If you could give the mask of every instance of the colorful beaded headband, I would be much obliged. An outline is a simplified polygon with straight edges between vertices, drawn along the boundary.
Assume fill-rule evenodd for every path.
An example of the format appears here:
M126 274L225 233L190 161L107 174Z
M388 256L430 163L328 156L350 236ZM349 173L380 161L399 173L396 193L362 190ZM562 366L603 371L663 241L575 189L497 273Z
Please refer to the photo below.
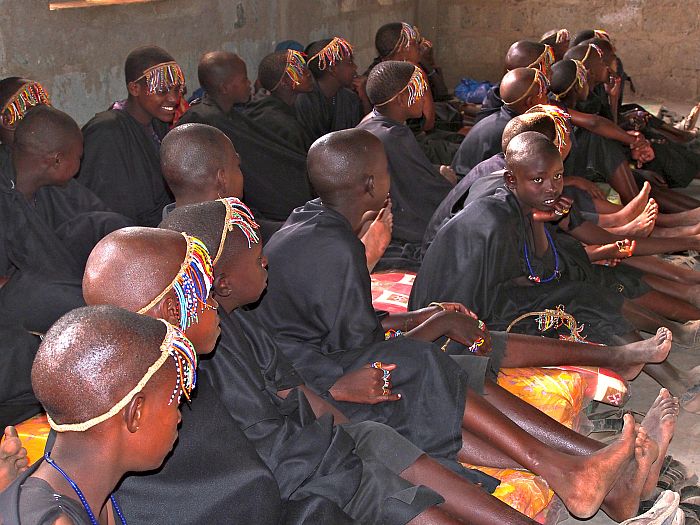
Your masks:
M147 383L166 362L168 357L172 357L175 362L177 374L176 384L168 404L169 406L176 398L178 405L183 394L189 402L191 393L196 385L197 377L196 371L197 365L197 356L193 345L181 331L164 320L160 319L166 325L166 334L160 346L160 356L148 369L140 381L118 402L107 412L82 423L64 424L56 424L48 414L47 417L50 427L57 432L83 432L109 419L119 413L133 398L137 394L142 391Z
M39 82L27 82L20 87L9 99L0 112L5 118L5 123L10 126L15 124L24 117L27 111L31 108L38 105L51 105L50 98L48 94Z
M586 61L590 56L591 50L593 49L597 52L598 56L602 58L603 57L603 53L599 46L595 45L597 44L590 43L589 45L588 43L588 48L585 55L584 56L581 60L582 63L585 63Z
M582 88L587 80L587 71L582 61L576 60L572 60L576 66L576 75L574 79L571 83L565 90L558 94L554 94L555 100L560 100L564 98L573 88L577 83Z
M557 31L556 36L555 43L559 44L565 41L569 41L570 39L570 34L568 30L566 29L559 29L561 30Z
M273 92L278 88L286 76L289 77L295 86L300 84L307 68L305 56L302 52L290 49L286 53L286 65L281 77L270 91Z
M593 31L595 36L595 38L599 38L605 40L609 42L611 41L609 34L604 30L597 29Z
M180 91L184 91L185 85L185 77L179 65L173 61L167 62L155 65L145 70L142 76L136 79L135 83L145 78L148 92L150 94L167 92L175 86L179 86Z
M248 242L248 247L251 248L253 244L257 244L261 241L258 232L259 226L255 221L253 214L249 208L241 201L234 197L229 197L217 200L226 206L226 216L220 242L213 264L216 265L222 254L228 232L233 231L235 226L244 234Z
M406 86L389 99L381 103L375 104L376 107L386 105L395 99L402 93L407 90L409 94L408 105L410 106L422 98L427 89L427 84L421 68L418 66L414 66L414 71Z
M560 152L566 144L566 137L571 131L571 115L556 105L541 104L533 107L526 112L526 114L535 113L544 113L553 121L555 132L554 144Z
M418 29L414 26L404 22L401 22L402 28L398 40L390 53L385 56L391 56L400 50L398 49L409 47L411 43L421 44L422 40Z
M525 99L530 93L535 85L539 86L539 96L545 95L549 87L549 83L543 72L538 69L531 68L535 73L534 77L530 85L526 91L519 97L515 100L510 102L503 102L506 106L515 104L520 101Z
M319 70L325 70L326 68L334 66L336 62L344 60L353 55L353 49L350 43L341 37L334 37L330 42L317 53L312 56L308 61L318 59L318 66Z
M195 237L182 233L187 242L187 253L178 273L172 282L146 306L140 309L137 313L142 314L146 313L163 299L170 290L174 290L179 303L180 311L180 329L184 331L192 325L198 322L198 312L200 308L215 309L206 303L214 281L213 272L213 266L207 249L203 243Z
M549 44L544 44L545 48L542 53L534 62L527 66L527 67L540 70L544 73L547 69L548 70L555 61L555 56L552 48Z

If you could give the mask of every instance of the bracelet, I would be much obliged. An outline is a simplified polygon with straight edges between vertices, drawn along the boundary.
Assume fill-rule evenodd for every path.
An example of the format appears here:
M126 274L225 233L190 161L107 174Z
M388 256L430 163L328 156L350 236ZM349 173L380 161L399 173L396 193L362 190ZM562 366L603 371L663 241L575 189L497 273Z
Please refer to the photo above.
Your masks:
M446 352L448 344L451 342L451 339L448 337L444 344L441 347L442 352Z
M429 307L434 306L439 307L442 311L446 311L446 309L443 303L435 302L431 302L429 305Z
M390 329L385 332L384 337L385 335L385 340L389 340L389 339L398 337L404 334L403 330L398 330Z

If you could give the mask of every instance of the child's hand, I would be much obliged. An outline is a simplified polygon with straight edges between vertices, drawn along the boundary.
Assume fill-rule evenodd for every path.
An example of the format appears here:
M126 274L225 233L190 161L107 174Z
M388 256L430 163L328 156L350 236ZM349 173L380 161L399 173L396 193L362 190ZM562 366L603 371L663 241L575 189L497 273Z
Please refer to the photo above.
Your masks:
M370 363L361 368L347 373L338 379L328 391L336 401L341 401L365 404L376 404L389 401L397 401L401 399L401 394L391 394L391 372L397 368L397 364L381 364L381 368L375 367Z
M632 256L636 248L636 240L623 239L609 244L594 247L589 245L586 250L592 263L608 266L615 266L623 260Z
M585 191L594 198L605 200L606 198L605 193L601 190L599 186L591 181L582 177L574 176L569 176L564 178L564 184L567 186L573 186Z
M534 210L532 213L532 220L540 222L548 222L558 220L569 213L573 202L571 198L562 195L554 202L552 211L546 211Z
M366 92L366 88L367 76L355 76L352 82L352 88L361 99L364 100L368 99Z
M453 186L457 184L458 180L456 173L450 166L446 165L440 165L440 174L453 185Z
M621 77L617 76L611 76L610 81L605 84L605 89L608 95L615 98L619 97L621 90L622 81Z
M438 323L442 326L440 332L451 339L468 347L480 339L483 341L475 353L479 355L487 355L491 350L491 339L488 329L478 319L457 311L443 311L430 318L429 323Z

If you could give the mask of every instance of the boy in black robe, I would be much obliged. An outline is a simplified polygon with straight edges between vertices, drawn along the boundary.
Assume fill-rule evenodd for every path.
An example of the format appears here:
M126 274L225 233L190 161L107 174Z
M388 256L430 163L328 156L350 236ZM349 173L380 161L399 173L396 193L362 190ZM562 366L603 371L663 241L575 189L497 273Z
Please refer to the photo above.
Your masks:
M531 460L521 455L520 444L539 455L541 442L533 438L528 432L560 449L585 454L600 450L601 445L572 432L484 378L484 367L465 354L463 346L448 340L442 346L469 370L465 374L437 347L424 344L446 335L478 352L478 339L489 336L462 305L451 303L436 304L420 311L390 315L381 322L372 308L368 273L364 267L362 250L354 234L366 209L377 209L389 185L386 159L382 157L380 142L361 130L347 130L329 134L315 143L309 154L309 173L320 198L295 211L286 224L270 241L264 250L270 259L269 286L259 305L247 313L266 326L307 384L318 391L328 391L329 399L353 420L370 419L388 424L435 457L499 465L508 463L503 454L529 464ZM528 359L532 365L541 358L567 360L558 340L547 352L541 352L541 340L491 334L494 359L520 366ZM368 364L377 359L397 365L391 373L391 389L403 394L400 400L387 396L379 405L367 405L378 401L363 384ZM587 514L593 509L570 501L565 493L572 479L567 479L566 487L554 487L574 513ZM639 494L617 486L612 492L629 499L627 512L638 504ZM488 402L470 388L465 399L466 411L460 400L468 383L488 391ZM557 474L533 464L528 465L557 486ZM577 494L577 502L587 501L592 507L601 501ZM646 469L634 473L641 485L648 478ZM554 462L568 462L572 459L565 454ZM664 359L669 344L655 359ZM659 332L660 341L666 339L668 331ZM430 402L420 392L431 391ZM408 337L395 337L407 329ZM516 439L503 442L504 436L512 436ZM528 429L526 433L509 418ZM652 473L650 477L652 488L656 482Z
M123 480L115 495L129 523L281 523L302 523L304 519L348 523L347 518L334 503L324 498L302 501L283 504L277 482L229 412L213 386L212 377L204 370L199 370L197 388L190 405L183 408L178 441L162 468L144 475L131 475ZM90 304L113 304L185 327L185 332L199 354L208 354L214 350L219 332L215 303L210 296L213 276L209 255L200 241L171 231L141 228L128 228L112 234L95 246L87 265L83 285L86 302ZM190 487L197 487L197 502L182 496ZM188 304L186 311L181 311L179 304Z
M37 354L32 371L33 387L47 412L49 423L58 433L55 446L0 495L0 520L7 525L42 523L68 523L79 525L110 522L109 514L120 517L120 507L112 495L120 479L128 472L142 472L159 468L177 440L181 397L188 398L195 385L197 359L192 345L178 329L163 322L134 314L115 307L101 306L76 309L62 317L48 332Z
M547 103L548 80L540 70L529 68L517 68L508 72L503 78L500 85L500 93L505 103L499 110L478 122L469 132L460 145L451 166L454 171L460 176L466 176L471 169L479 163L501 152L501 141L503 130L508 122L514 117L523 113L535 105Z
M295 207L303 205L312 195L306 172L306 154L294 149L271 130L259 125L244 114L233 110L234 104L248 101L250 97L250 87L244 62L234 53L218 51L204 54L198 66L199 81L206 91L201 101L193 103L190 108L179 120L179 124L200 123L211 125L221 130L232 142L240 156L240 168L245 178L244 196L246 202L261 216L270 220L284 222Z
M352 45L340 37L313 42L306 47L307 65L314 78L313 90L309 93L300 93L296 100L297 117L304 125L312 142L329 132L355 127L371 107L361 80L356 80L357 67L354 61Z
M270 96L248 104L245 110L245 114L260 126L268 129L279 137L282 142L298 153L305 154L313 141L304 125L297 118L295 102L300 93L309 93L313 90L312 77L309 71L303 54L293 50L269 54L263 58L258 68L258 78L262 87L270 92Z
M175 116L185 85L185 80L180 68L166 51L154 45L134 49L125 60L125 77L128 90L128 99L114 103L109 110L98 114L83 127L84 153L78 180L98 195L110 208L131 218L136 225L155 226L160 222L163 207L173 201L160 171L159 160L160 144Z
M421 149L411 131L405 124L406 118L420 116L423 110L423 98L426 88L425 80L421 69L407 62L385 61L373 68L367 82L367 92L375 108L356 128L368 131L381 140L388 158L391 175L391 192L393 219L392 241L375 269L399 268L416 271L420 265L420 246L427 224L435 209L456 182L456 178L449 166L434 166Z

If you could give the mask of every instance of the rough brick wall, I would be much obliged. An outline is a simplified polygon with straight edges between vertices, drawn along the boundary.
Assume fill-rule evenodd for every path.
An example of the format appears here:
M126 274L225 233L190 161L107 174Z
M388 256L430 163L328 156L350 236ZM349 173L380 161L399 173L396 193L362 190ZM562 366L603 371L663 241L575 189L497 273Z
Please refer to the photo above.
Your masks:
M700 46L697 37L700 26L700 0L551 0L547 2L540 0L438 0L431 2L441 14L422 27L423 32L434 37L440 61L443 65L450 85L454 85L462 75L494 81L499 79L503 71L503 57L510 44L519 39L537 38L547 30L564 27L574 34L579 30L593 28L607 30L611 35L628 74L632 75L640 97L684 101L699 101Z

